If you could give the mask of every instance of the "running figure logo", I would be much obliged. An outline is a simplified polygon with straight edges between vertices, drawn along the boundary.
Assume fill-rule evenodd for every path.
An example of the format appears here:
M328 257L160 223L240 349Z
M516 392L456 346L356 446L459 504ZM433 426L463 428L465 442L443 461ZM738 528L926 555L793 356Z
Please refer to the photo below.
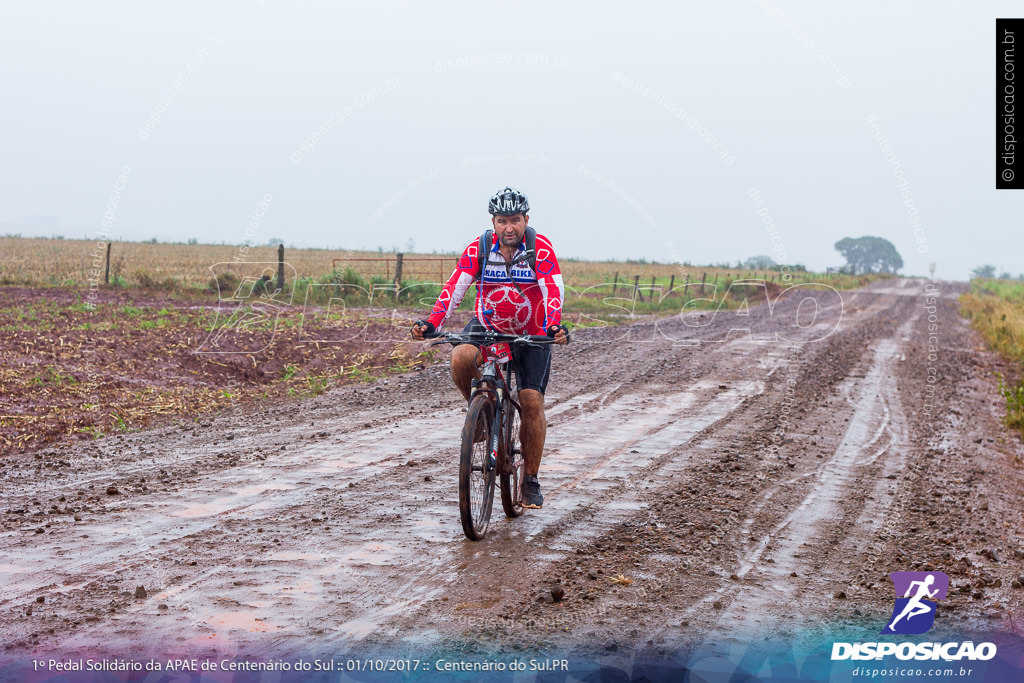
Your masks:
M896 594L895 604L889 623L880 633L885 634L894 634L913 635L926 633L933 626L938 600L945 600L948 588L949 578L944 572L894 572L890 575Z

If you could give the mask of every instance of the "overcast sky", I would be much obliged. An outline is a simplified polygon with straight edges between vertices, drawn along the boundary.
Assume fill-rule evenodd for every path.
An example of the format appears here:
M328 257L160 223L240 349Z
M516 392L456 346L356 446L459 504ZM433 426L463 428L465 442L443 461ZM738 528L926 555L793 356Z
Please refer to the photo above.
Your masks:
M1024 273L1023 191L994 190L995 17L1020 15L1020 3L820 3L774 0L686 3L411 3L292 3L268 2L176 2L4 3L0 16L0 151L0 234L97 236L116 186L113 238L262 243L274 236L299 246L459 250L487 225L486 201L506 183L529 195L532 224L551 238L559 256L718 263L763 254L818 269L843 263L833 244L845 236L877 235L893 241L905 262L904 274L926 274L932 261L940 278L966 279L973 267L987 262L1013 274Z

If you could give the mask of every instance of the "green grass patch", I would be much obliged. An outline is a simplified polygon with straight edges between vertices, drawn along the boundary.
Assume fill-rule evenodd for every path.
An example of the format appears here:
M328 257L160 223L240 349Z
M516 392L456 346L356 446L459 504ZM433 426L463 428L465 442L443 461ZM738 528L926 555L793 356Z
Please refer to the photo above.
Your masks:
M1005 419L1006 424L1013 429L1024 439L1024 384L1019 383L1015 386L1011 386L1006 383L1002 375L998 373L998 378L999 382L998 387L1000 394L1004 397L1007 407L1007 413Z
M1016 281L1002 280L973 280L971 284L971 291L960 298L961 312L984 337L989 347L1015 363L1024 371L1024 283Z
M1005 423L1024 437L1024 383L1019 379L1024 373L1024 282L1007 280L977 279L971 282L970 292L960 297L961 312L983 336L988 347L1015 364L1018 380L1014 380L998 375L998 391L1006 402Z
M41 374L35 376L30 380L30 384L34 386L51 385L55 386L70 385L74 385L79 382L73 375L63 373L60 369L53 365L47 365L43 370Z

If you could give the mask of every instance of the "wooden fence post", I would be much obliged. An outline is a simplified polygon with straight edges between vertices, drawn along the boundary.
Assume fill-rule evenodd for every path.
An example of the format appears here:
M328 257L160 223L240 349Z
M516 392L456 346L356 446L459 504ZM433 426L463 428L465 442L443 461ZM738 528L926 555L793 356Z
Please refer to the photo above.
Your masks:
M394 281L396 285L400 285L401 280L402 276L403 264L403 253L396 253L396 261L395 276Z
M619 275L619 272L616 272L615 275L612 294L614 296L615 292L617 288L617 284Z
M674 272L671 276L669 290L668 294L671 294L674 288L674 282L675 276Z
M277 283L277 287L282 293L284 290L285 283L284 276L284 246L282 242L278 248L278 264Z
M109 283L110 259L112 242L108 242L106 252L106 265L104 282L107 286Z
M639 275L635 275L634 280L634 287L633 296L634 300L638 300L643 301L642 296L638 290Z

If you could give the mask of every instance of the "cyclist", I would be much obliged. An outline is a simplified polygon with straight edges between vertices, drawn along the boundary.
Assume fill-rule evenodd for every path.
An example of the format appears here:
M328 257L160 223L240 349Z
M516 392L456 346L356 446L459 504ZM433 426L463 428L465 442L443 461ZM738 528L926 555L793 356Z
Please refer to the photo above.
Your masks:
M549 240L529 227L529 206L527 196L507 186L493 196L489 203L493 231L492 246L486 255L478 253L487 245L486 234L467 246L452 275L444 286L428 318L413 325L412 336L418 340L437 330L459 305L471 284L478 284L473 316L463 332L491 330L504 333L546 335L563 345L568 341L566 330L560 323L564 287L557 260ZM550 369L551 351L549 346L512 345L517 369L516 377L522 414L521 440L525 467L522 506L538 510L543 503L538 476L546 433L546 421L543 402ZM483 360L479 351L471 345L458 345L453 351L451 362L452 379L465 398L469 400L472 380L480 377L478 369Z

